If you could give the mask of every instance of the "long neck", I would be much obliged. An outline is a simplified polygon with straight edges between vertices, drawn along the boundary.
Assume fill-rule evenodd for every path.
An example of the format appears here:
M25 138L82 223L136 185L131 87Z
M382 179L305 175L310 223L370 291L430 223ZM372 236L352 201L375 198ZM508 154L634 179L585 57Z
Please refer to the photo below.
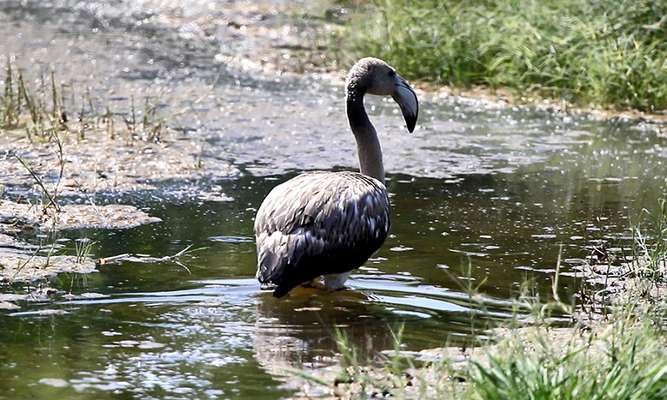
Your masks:
M347 97L347 113L350 126L356 140L361 173L368 176L375 178L384 183L384 172L381 147L377 135L376 131L369 119L364 107L363 100L364 93L350 88Z

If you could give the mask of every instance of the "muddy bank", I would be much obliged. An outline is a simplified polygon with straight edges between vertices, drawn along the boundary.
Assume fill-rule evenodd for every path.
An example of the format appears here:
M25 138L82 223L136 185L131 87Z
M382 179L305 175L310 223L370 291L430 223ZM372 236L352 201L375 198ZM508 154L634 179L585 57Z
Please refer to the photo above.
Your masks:
M43 180L47 190L67 196L75 196L103 192L121 192L156 189L156 185L166 181L212 179L232 176L238 173L237 169L224 160L203 156L205 143L172 131L165 130L161 135L150 140L143 140L128 132L119 131L115 134L104 128L89 130L83 135L80 128L72 127L70 132L62 132L59 137L62 147L62 159L54 139L33 140L18 132L0 132L0 140L5 144L0 155L0 184L7 186L33 186L36 182L26 167L19 162L18 156ZM62 166L63 176L59 174Z
M241 71L277 76L296 75L308 75L341 86L350 65L341 62L342 56L335 43L344 39L338 33L354 12L354 8L328 1L314 2L289 2L261 1L250 4L232 1L215 10L205 8L203 4L198 7L187 6L179 0L149 7L149 12L170 15L159 19L160 23L178 26L184 37L221 43L215 61ZM546 98L534 93L517 93L501 88L497 89L481 86L469 88L454 87L418 81L413 83L420 91L420 96L436 103L452 103L475 104L483 108L515 107L586 116L601 120L618 120L650 123L650 128L663 132L667 131L667 116L666 112L650 113L634 110L603 108L594 105L583 107L561 100Z
M632 303L638 306L659 303L662 298L667 291L667 258L661 256L653 259L650 255L630 256L617 255L612 257L624 259L607 260L606 249L603 254L607 263L593 263L580 265L576 268L580 277L593 289L589 292L588 304L583 305L584 311L589 310L593 313L598 312L606 306L617 306Z
M602 340L590 341L597 335L604 336L604 331L610 327L606 324L598 324L595 328L596 335L590 331L571 328L525 327L513 329L495 329L490 343L481 347L471 348L444 347L424 350L417 352L400 352L386 351L375 362L368 365L354 365L343 367L338 366L314 370L305 370L302 376L292 375L286 378L286 385L298 391L292 399L347 399L396 397L401 398L437 398L448 392L453 399L465 389L468 374L474 365L488 365L490 358L507 351L508 347L519 341L525 344L526 351L545 351L539 343L550 343L549 348L555 351L548 356L557 357L584 346L592 353L598 353L605 350Z
M59 255L62 245L55 242L37 245L25 242L16 237L19 233L35 230L52 234L61 230L94 229L128 229L147 224L161 222L160 218L151 216L133 206L124 205L66 204L29 204L0 199L0 233L0 248L0 288L3 283L29 282L49 279L61 273L91 273L96 271L95 262L88 254L92 244L87 242L78 243L76 247L78 254L74 256Z
M234 42L231 46L222 45L215 57L216 61L242 71L260 71L268 75L307 74L342 86L349 65L341 63L341 56L336 48L336 42L345 39L336 34L347 21L354 9L330 1L312 2L289 2L261 1L250 4L231 1L213 12L202 7L188 7L179 0L154 7L151 12L169 14L168 18L162 18L160 22L179 26L185 37L213 40L219 43ZM421 90L420 96L435 102L460 103L475 103L482 107L519 107L571 114L588 115L601 120L611 119L630 120L650 123L652 128L664 133L667 129L667 113L648 113L636 110L619 110L594 106L582 107L563 101L541 97L535 93L514 93L508 90L479 86L471 88L452 87L424 82L413 82Z
M23 229L37 229L43 231L72 230L88 228L93 229L127 229L150 223L160 222L161 218L153 217L133 206L122 205L69 204L56 207L42 204L32 204L18 203L7 200L0 200L0 224L19 226Z
M34 231L47 232L51 235L60 230L93 229L128 229L142 225L162 221L158 218L153 217L133 206L125 205L109 205L79 204L53 205L16 203L8 200L0 200L0 233L0 248L0 287L5 284L25 283L50 279L62 273L88 274L96 271L95 262L89 255L92 245L89 241L79 241L76 246L77 256L60 255L63 245L52 239L47 243L34 244L23 241L18 236L23 232ZM11 300L5 299L0 304L0 308L11 309L16 307L9 304ZM28 288L28 295L31 295L35 288Z
M566 101L542 97L536 94L517 94L505 89L494 89L486 87L462 88L436 85L426 82L415 82L416 86L421 89L424 94L436 102L459 104L476 104L480 107L505 108L517 107L545 111L551 113L559 113L589 118L600 121L618 121L633 122L643 124L646 128L662 134L667 133L667 113L663 112L657 113L651 113L630 109L615 109L598 107L594 105L583 107Z
M610 320L589 325L582 329L557 329L541 326L506 330L497 334L495 343L475 349L467 354L452 357L448 348L440 351L441 358L437 361L424 364L401 357L391 357L380 362L378 367L350 367L340 370L334 378L315 375L305 379L311 383L301 385L302 390L295 398L357 399L362 398L408 398L431 399L456 398L474 399L483 398L515 398L519 392L534 395L560 393L570 397L583 393L584 398L608 395L612 392L633 393L637 391L660 394L656 396L646 395L641 398L662 398L664 393L665 343L664 332L652 326L652 321L646 315L634 317L620 313ZM321 387L318 391L306 392L312 386ZM636 390L628 389L633 384Z
M47 279L55 276L61 273L91 273L95 271L95 263L91 258L82 256L65 256L61 255L45 256L30 254L9 254L0 252L0 283L28 282Z

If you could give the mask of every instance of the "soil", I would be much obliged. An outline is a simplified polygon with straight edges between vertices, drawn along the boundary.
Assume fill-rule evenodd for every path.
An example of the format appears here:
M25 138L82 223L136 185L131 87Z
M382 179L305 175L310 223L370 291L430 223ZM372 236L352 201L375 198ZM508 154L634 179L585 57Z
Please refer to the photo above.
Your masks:
M108 205L98 206L94 204L70 204L59 206L59 210L52 206L46 207L42 205L19 203L8 200L0 200L0 223L11 223L26 228L47 231L90 228L95 229L127 229L150 223L161 222L159 218L151 216L133 206L127 205ZM2 236L0 236L0 247L2 244Z
M30 282L50 278L55 276L60 273L88 273L95 272L95 263L91 258L87 257L65 256L45 256L29 254L22 254L0 253L0 282L16 283L17 282Z
M165 128L159 137L153 136L148 140L141 139L136 132L120 131L112 133L105 127L87 131L83 138L79 127L71 127L69 131L60 133L58 138L31 139L18 132L0 133L0 140L6 144L0 155L0 185L15 185L19 183L36 187L36 182L25 166L20 163L17 157L21 158L43 182L48 192L54 192L57 184L59 194L67 196L81 196L85 194L104 192L122 192L155 189L157 184L164 181L228 177L238 173L237 169L227 162L212 158L202 158L203 143ZM62 147L62 163L56 141L60 140ZM64 174L59 180L61 165Z

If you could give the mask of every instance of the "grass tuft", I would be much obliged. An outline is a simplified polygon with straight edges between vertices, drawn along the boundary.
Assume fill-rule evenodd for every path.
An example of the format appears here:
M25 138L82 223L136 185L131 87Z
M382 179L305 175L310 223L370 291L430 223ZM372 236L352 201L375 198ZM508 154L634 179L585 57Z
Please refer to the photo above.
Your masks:
M650 211L645 209L641 212L647 217L649 221L647 230L640 222L632 229L634 242L632 262L630 264L633 275L647 278L651 281L660 284L666 282L667 266L667 201L661 198L658 203L658 209L654 211Z
M600 333L577 336L569 338L551 339L547 329L541 327L529 336L510 336L500 342L487 358L473 363L470 375L469 390L466 397L474 399L667 399L667 356L664 334L651 322L651 318L635 317L621 317Z

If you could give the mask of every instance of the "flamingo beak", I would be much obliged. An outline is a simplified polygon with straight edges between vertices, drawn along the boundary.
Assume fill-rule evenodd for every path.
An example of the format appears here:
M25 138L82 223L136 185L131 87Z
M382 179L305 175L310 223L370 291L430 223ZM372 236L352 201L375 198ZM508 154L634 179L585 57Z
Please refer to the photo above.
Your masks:
M409 132L413 133L418 117L419 105L417 97L414 91L407 82L401 77L397 75L396 78L396 82L392 96L393 98L399 105L405 120Z

